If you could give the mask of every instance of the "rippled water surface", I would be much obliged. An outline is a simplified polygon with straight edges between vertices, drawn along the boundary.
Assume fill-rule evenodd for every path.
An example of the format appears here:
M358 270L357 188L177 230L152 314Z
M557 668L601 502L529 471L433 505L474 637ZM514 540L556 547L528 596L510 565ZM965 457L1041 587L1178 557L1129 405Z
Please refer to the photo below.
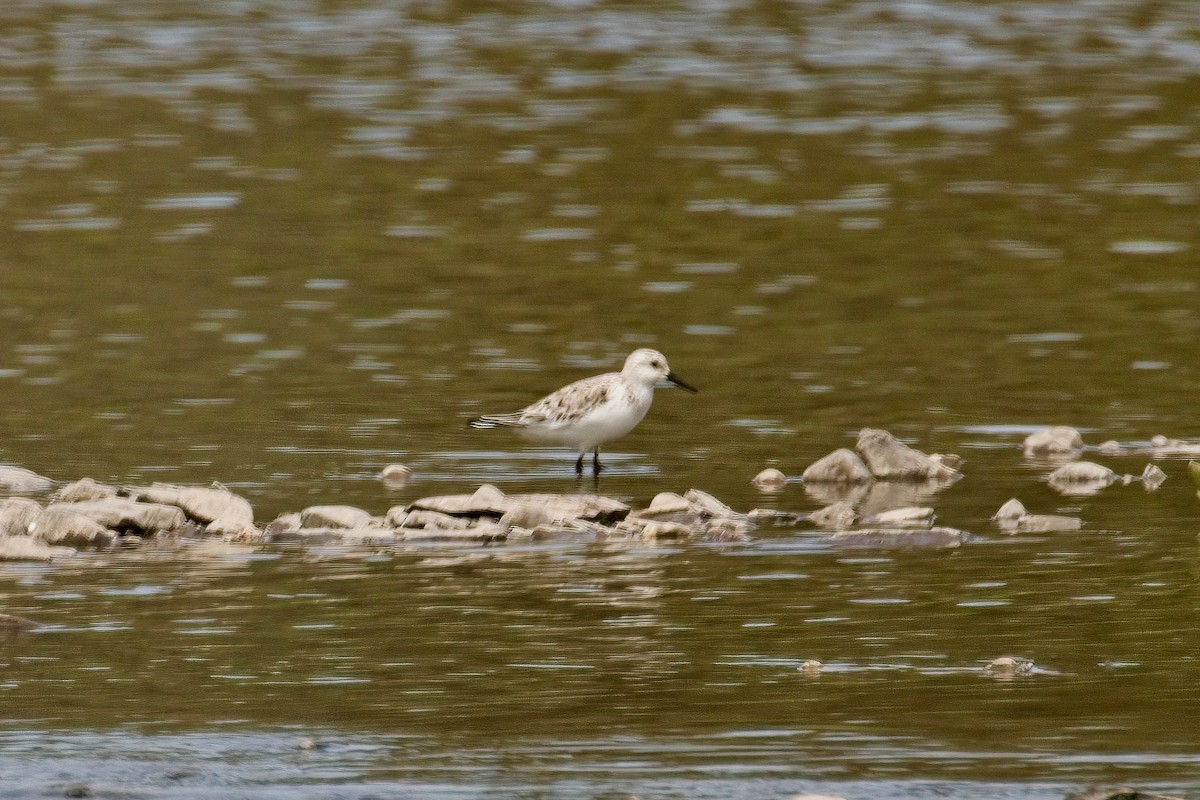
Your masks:
M478 412L515 410L569 380L615 368L632 348L656 346L700 394L662 391L644 424L609 450L599 490L632 503L697 486L741 509L813 510L823 499L796 483L769 497L748 483L766 465L795 475L870 424L925 449L964 455L966 480L919 501L974 537L955 551L849 549L808 528L760 528L748 543L598 544L574 540L505 547L139 549L0 569L3 610L46 623L40 631L0 641L0 797L345 797L784 798L807 790L861 798L1056 798L1087 783L1134 783L1194 796L1200 793L1197 501L1181 456L1153 456L1153 435L1195 440L1200 162L1200 11L1189 0L1053 2L849 0L541 3L21 0L0 6L0 459L63 480L222 482L250 499L260 520L317 503L352 503L378 513L417 497L496 484L508 491L575 491L572 454L464 426ZM1091 446L1112 438L1138 450L1086 456L1135 475L1153 458L1169 477L1157 493L1121 484L1093 497L1059 497L1040 480L1048 466L1021 459L1022 437L1045 424L1075 424ZM1080 515L1082 532L1002 536L988 518L1014 495L1036 512ZM1000 654L1033 659L1035 671L1003 681L983 669ZM414 482L388 490L375 477L390 462L411 466Z

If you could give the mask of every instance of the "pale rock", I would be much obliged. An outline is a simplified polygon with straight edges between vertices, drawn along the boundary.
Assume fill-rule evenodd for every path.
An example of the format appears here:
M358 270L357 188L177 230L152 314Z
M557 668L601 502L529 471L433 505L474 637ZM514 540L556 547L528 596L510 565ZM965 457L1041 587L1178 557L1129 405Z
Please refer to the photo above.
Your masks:
M32 499L15 497L0 500L0 535L22 535L27 533L29 524L42 511L42 506Z
M823 668L823 663L818 660L812 659L807 659L799 665L798 670L804 674L810 676L814 676L819 675Z
M474 520L470 518L456 516L436 511L426 510L414 510L408 512L401 526L407 531L414 529L437 530L451 531L456 530L464 530L470 528Z
M691 510L698 515L720 518L735 517L739 515L730 507L717 499L712 494L693 488L687 490L684 495L684 499L688 501Z
M1154 491L1161 486L1163 482L1168 478L1164 471L1154 464L1147 464L1141 476L1141 480L1146 491Z
M63 486L55 495L55 500L59 502L83 502L102 499L115 496L119 493L116 487L98 482L91 478L86 477Z
M324 505L309 507L301 511L301 528L352 528L366 526L371 520L371 514L363 509L345 505Z
M855 484L869 482L872 478L871 472L860 456L852 450L845 448L839 448L810 465L802 474L802 480L807 483L844 483Z
M688 526L680 523L662 522L648 522L641 526L640 534L643 538L648 540L671 539L681 539L688 538L693 530Z
M675 493L667 492L662 492L655 495L645 510L646 512L663 513L678 513L690 511L691 507L689 501L682 496Z
M1084 443L1078 430L1068 426L1053 426L1030 433L1023 442L1023 452L1026 457L1049 456L1068 456L1075 455L1083 449Z
M398 464L392 464L384 467L380 475L380 479L388 488L399 488L405 486L411 479L413 475L413 470L404 465Z
M808 518L811 523L819 527L834 530L845 530L851 528L857 520L857 513L851 504L844 502L837 502L811 513Z
M52 480L27 469L13 466L0 466L0 494L11 495L18 495L37 494L50 491L55 484Z
M1010 521L1014 522L1027 514L1026 509L1020 501L1014 498L1003 504L997 512L992 516L992 520L998 522L1005 522Z
M831 538L836 542L858 547L887 548L927 548L932 549L951 548L960 546L970 536L966 532L948 527L932 527L928 529L915 530L892 528L868 528L835 532Z
M55 559L73 555L75 552L74 548L50 545L40 540L27 536L7 536L0 538L0 560L19 560L50 561Z
M752 484L760 491L767 493L772 493L780 491L786 486L787 479L783 472L775 468L767 468L758 473L752 480Z
M27 527L28 535L51 544L88 545L111 545L116 541L117 533L89 517L70 509L71 504L54 504L46 509L39 511L30 521Z
M1011 523L1005 523L1000 526L1005 529L1011 528L1011 533L1028 533L1061 532L1072 531L1081 529L1083 523L1081 518L1058 515L1026 515Z
M888 431L866 428L860 431L856 448L874 478L885 480L920 481L931 479L956 479L962 475L956 470L933 459L928 455L901 442Z
M406 506L394 506L388 509L385 518L386 525L390 527L403 527L408 513Z
M97 500L75 503L53 503L46 510L63 510L81 514L110 529L123 529L132 528L146 533L181 528L186 522L186 516L180 508L170 505L138 502L122 498L110 497Z
M1050 486L1063 494L1078 495L1094 494L1118 480L1118 476L1113 470L1093 462L1072 462L1059 467L1049 474L1046 479Z
M135 500L176 506L184 511L189 518L202 523L210 523L220 520L223 527L233 527L239 524L252 529L254 525L253 508L247 500L218 485L209 488L197 487L184 487L167 484L155 483L148 487L133 488L129 490L130 497Z
M397 532L403 535L402 541L440 541L482 542L504 540L507 536L508 530L495 523L485 523L466 529L454 529L439 527L398 529Z
M988 673L997 676L1012 676L1032 673L1034 666L1033 662L1027 659L1016 658L1008 656L1002 656L991 661L985 669Z
M934 520L934 509L930 507L910 506L901 508L891 509L866 516L861 520L864 525L872 525L888 527L931 527Z
M302 526L302 520L300 512L285 512L267 525L263 535L268 538L274 538L286 533L299 530Z
M1120 455L1123 449L1121 443L1116 440L1108 440L1097 446L1097 451L1104 455L1112 456Z

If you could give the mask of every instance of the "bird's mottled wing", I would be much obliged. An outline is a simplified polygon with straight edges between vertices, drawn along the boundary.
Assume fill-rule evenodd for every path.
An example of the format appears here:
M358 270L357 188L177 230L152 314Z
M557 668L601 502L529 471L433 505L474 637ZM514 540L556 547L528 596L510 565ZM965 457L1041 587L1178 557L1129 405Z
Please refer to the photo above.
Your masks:
M521 425L540 424L555 426L575 423L605 404L619 387L616 373L610 373L581 380L563 387L518 413Z

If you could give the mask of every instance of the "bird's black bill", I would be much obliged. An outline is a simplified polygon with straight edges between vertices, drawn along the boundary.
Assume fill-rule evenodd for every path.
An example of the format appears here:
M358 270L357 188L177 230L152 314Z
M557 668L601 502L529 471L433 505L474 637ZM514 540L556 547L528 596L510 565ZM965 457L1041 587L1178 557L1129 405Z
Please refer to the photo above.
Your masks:
M672 373L669 373L666 377L667 381L679 387L694 393L698 392L698 389L684 381Z

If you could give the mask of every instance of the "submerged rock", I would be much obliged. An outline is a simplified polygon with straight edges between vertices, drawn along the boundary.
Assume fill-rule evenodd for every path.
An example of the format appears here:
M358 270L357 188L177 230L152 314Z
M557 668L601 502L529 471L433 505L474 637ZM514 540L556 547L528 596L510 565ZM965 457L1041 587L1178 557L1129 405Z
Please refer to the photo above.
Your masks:
M407 485L413 475L413 470L404 465L398 464L392 464L383 468L380 474L380 480L389 488L399 488Z
M938 460L901 442L888 431L866 428L860 431L856 448L873 476L883 480L923 481L929 479L957 479L962 474Z
M1118 788L1100 788L1088 789L1081 792L1073 792L1066 795L1066 800L1184 800L1178 796L1171 796L1124 787Z
M860 484L868 482L872 479L872 473L859 455L851 449L840 448L810 465L802 474L802 480L806 483L823 483Z
M888 527L919 528L928 528L932 526L935 517L934 510L929 507L903 507L877 513L864 517L862 523L869 526L874 525Z
M38 494L50 491L54 485L54 481L25 468L0 465L0 494L13 495L19 495Z
M1068 426L1052 426L1035 432L1027 436L1023 444L1023 452L1026 457L1065 456L1072 456L1078 454L1084 447L1083 439L1078 430Z
M851 529L859 516L852 505L846 502L837 502L811 513L808 518L810 522L820 527L837 531Z
M1029 674L1033 672L1034 666L1033 662L1027 659L1004 656L993 659L984 669L987 673L995 677L1010 677Z
M1063 494L1078 495L1095 494L1118 480L1117 474L1109 468L1093 462L1073 462L1059 467L1049 474L1046 479L1050 486Z
M1166 473L1154 464L1147 464L1140 477L1140 479L1146 491L1154 491L1158 488L1166 481L1167 477Z
M783 472L775 468L766 468L759 473L752 480L752 484L760 491L767 493L772 493L780 491L786 486L787 479Z
M1079 530L1082 526L1082 519L1075 517L1052 515L1030 515L1018 499L1008 500L991 518L1004 533L1012 534Z
M928 529L868 528L836 532L831 538L836 543L860 547L883 548L902 548L937 549L958 547L969 538L969 534L957 529L945 527L932 527Z

